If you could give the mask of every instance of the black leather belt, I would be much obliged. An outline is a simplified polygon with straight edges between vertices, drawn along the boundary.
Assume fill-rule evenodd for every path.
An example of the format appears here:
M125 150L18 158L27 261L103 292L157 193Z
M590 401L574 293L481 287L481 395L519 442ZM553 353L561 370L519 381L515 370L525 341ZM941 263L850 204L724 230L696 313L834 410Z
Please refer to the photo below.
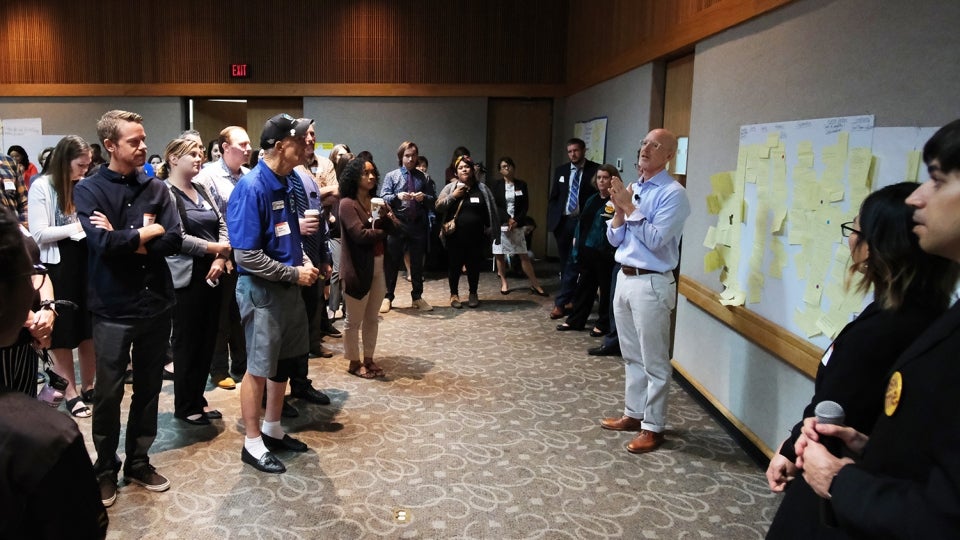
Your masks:
M662 272L645 269L628 266L623 265L625 266L621 266L621 270L625 275L632 276L651 274L658 274Z

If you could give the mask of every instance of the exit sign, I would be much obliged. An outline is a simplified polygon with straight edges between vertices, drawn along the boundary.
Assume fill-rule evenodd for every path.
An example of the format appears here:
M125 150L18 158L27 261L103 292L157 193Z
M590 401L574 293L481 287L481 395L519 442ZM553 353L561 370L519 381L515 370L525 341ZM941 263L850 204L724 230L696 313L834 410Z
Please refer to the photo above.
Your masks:
M249 71L248 64L231 64L230 71L232 78L245 78L249 77Z

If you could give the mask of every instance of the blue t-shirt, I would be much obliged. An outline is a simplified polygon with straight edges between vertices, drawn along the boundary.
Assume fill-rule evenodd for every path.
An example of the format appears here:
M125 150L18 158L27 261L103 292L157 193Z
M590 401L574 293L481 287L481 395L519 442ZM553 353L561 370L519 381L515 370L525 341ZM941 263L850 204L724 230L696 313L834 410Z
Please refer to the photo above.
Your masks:
M226 220L230 243L234 249L249 250L263 250L268 257L290 266L298 266L304 263L295 198L289 179L293 172L284 177L285 186L280 179L262 160L252 170L240 179L230 196L227 206ZM249 273L239 266L238 271L242 274Z

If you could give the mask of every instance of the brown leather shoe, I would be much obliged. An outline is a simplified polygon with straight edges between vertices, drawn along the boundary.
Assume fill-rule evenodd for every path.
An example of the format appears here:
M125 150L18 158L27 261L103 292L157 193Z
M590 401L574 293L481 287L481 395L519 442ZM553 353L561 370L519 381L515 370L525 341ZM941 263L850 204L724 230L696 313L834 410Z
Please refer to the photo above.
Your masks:
M555 320L564 317L564 309L560 306L555 306L550 313L550 319Z
M642 420L626 416L624 416L617 418L605 418L601 420L601 427L605 429L617 431L637 431L641 430Z
M630 453L639 454L653 451L663 444L664 440L663 434L646 430L641 430L634 438L631 442L627 444L626 448Z

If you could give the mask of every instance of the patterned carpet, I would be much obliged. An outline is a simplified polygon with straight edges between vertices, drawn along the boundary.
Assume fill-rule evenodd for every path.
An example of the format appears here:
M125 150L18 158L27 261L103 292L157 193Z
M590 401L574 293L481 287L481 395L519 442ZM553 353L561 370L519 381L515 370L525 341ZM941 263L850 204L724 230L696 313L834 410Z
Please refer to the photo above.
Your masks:
M524 280L511 280L512 294L500 296L495 274L481 276L480 308L456 310L447 306L446 279L430 279L424 297L437 308L428 314L409 309L408 283L399 281L397 308L383 317L377 359L387 373L386 380L365 380L349 375L341 353L328 360L311 359L311 377L334 401L329 407L294 401L301 417L284 421L286 430L310 445L306 454L279 454L289 471L282 475L265 475L239 462L243 433L239 417L239 390L210 389L206 397L225 415L212 426L192 427L172 418L173 384L165 381L160 403L160 431L151 453L152 463L171 480L171 490L158 494L122 482L116 504L110 510L110 538L242 538L325 539L383 538L568 539L623 538L662 539L683 538L762 539L779 501L767 488L763 474L716 422L676 384L672 385L667 444L654 453L635 457L623 449L632 435L599 429L598 418L621 414L623 374L619 357L589 357L584 351L599 342L584 332L557 333L547 315L552 300L529 295ZM78 420L91 450L89 419ZM340 340L327 340L331 349L342 351ZM556 288L556 280L547 280L548 291Z

